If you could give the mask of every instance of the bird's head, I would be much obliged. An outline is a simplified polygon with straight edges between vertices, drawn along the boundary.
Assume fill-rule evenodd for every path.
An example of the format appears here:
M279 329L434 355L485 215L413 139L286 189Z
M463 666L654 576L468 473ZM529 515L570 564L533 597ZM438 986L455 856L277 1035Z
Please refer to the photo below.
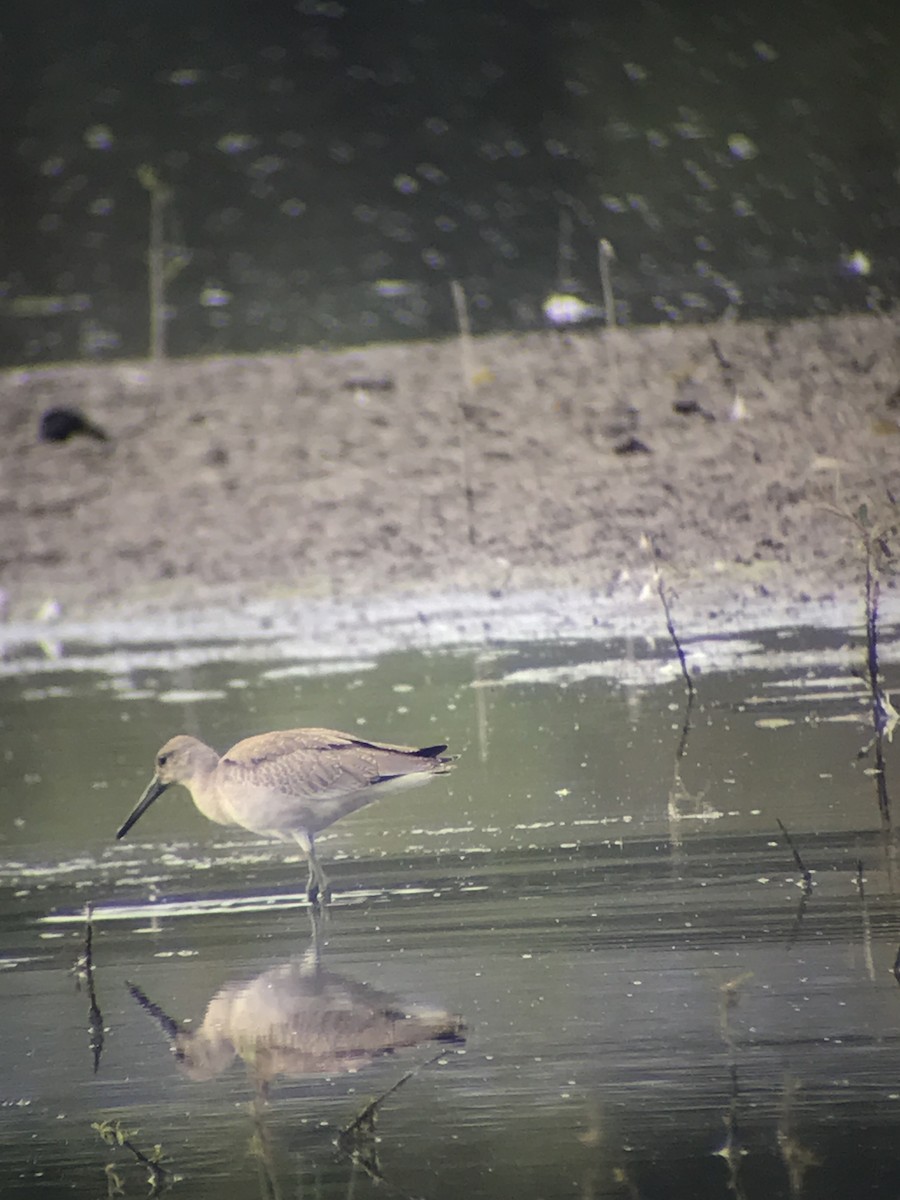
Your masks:
M158 752L155 759L155 772L153 778L130 814L116 834L117 839L123 838L151 805L169 786L179 783L189 786L198 774L215 764L217 757L214 752L197 739L186 735L177 735L168 741Z

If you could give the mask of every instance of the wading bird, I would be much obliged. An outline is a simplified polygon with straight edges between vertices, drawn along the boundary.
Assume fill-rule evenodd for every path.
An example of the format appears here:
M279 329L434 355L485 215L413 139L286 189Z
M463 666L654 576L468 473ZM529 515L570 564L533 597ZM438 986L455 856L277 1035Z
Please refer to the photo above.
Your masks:
M333 730L312 728L270 732L244 739L220 757L212 748L192 736L176 735L161 748L156 757L154 777L116 836L120 840L158 797L173 783L185 786L200 812L218 824L240 826L255 833L298 843L310 864L307 891L310 902L328 899L329 883L315 855L314 835L341 818L388 793L427 783L436 775L448 773L452 759L444 756L445 744L416 748L369 741Z

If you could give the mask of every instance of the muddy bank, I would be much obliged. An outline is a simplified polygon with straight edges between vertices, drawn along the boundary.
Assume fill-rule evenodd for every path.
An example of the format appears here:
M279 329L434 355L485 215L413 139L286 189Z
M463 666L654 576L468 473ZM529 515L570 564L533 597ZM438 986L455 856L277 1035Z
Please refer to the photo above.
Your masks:
M464 387L458 342L379 345L341 352L302 350L295 355L172 362L159 372L144 364L58 367L0 375L0 582L8 622L59 612L73 620L168 614L213 605L238 617L251 604L341 601L356 608L378 598L564 590L592 595L594 606L628 615L652 575L641 537L651 533L668 584L694 617L711 609L764 624L767 610L826 613L860 596L861 562L852 529L829 509L883 508L900 489L900 442L893 399L900 383L899 325L892 318L855 316L781 324L754 323L682 328L492 336L473 343L470 388ZM108 434L108 442L80 436L52 444L38 440L39 414L53 405L75 405Z

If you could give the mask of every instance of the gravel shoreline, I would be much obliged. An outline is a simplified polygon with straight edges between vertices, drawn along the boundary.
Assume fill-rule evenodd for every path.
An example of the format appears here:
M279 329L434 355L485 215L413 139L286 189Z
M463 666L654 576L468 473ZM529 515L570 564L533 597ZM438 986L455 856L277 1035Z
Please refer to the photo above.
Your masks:
M467 387L457 341L377 345L341 351L303 350L291 355L172 361L159 371L142 362L7 371L0 378L0 580L8 629L52 617L84 625L214 609L239 619L253 604L381 604L386 615L407 596L439 612L457 595L588 595L597 613L628 617L647 596L654 569L642 538L651 535L663 577L692 623L709 617L769 625L772 611L838 624L861 596L862 556L851 525L832 510L886 512L900 485L896 397L900 375L900 324L892 317L850 316L792 322L497 335L474 340ZM105 442L82 437L46 444L36 436L41 412L57 405L76 406L109 435Z

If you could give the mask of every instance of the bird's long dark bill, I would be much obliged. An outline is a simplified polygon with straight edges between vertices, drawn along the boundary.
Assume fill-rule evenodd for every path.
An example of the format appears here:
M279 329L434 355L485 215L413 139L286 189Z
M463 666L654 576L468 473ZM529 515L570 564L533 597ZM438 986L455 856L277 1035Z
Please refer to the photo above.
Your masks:
M166 789L169 785L154 778L144 792L133 810L116 834L117 840L123 838L150 806Z

